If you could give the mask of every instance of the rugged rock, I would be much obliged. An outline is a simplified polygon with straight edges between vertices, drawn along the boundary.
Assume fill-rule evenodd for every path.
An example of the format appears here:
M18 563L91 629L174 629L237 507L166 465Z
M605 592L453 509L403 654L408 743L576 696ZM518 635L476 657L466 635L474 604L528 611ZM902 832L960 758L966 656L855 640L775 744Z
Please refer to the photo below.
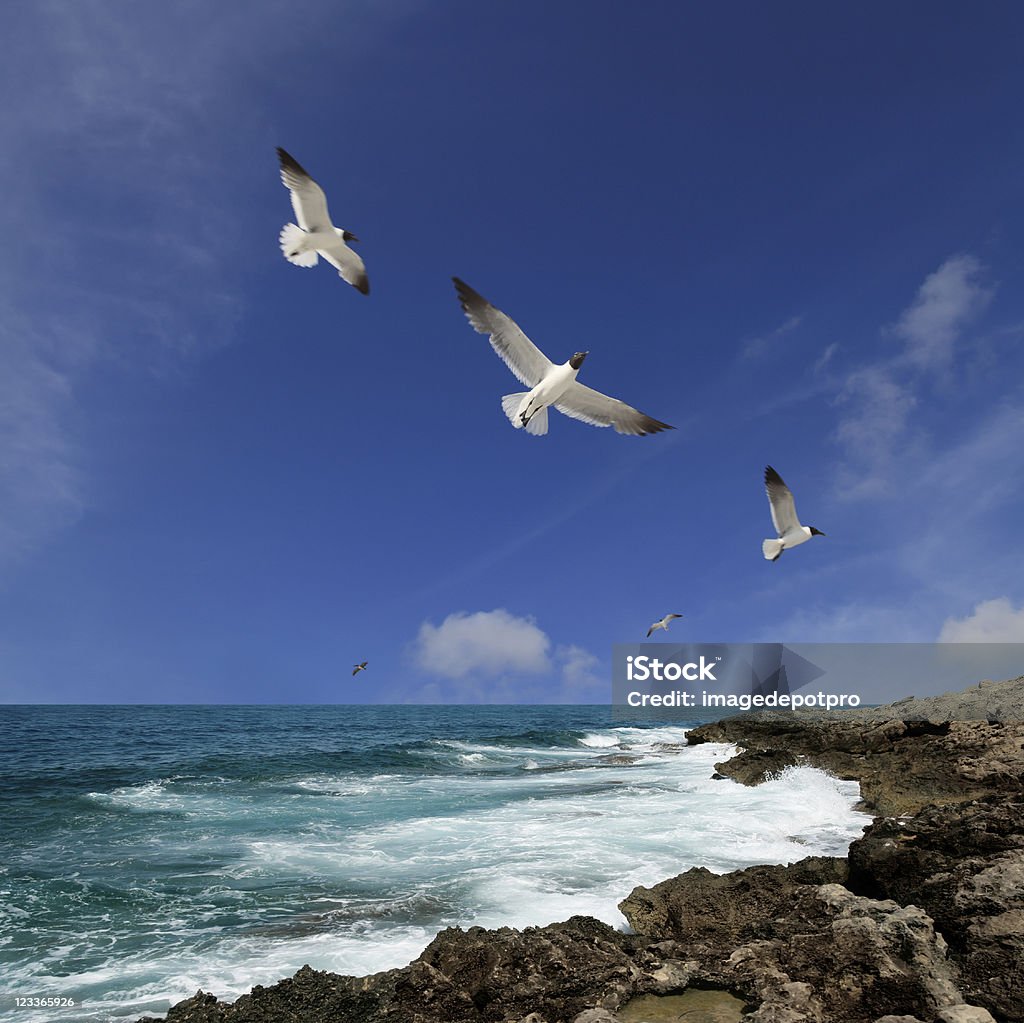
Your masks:
M864 807L889 817L914 812L930 804L954 804L1000 792L1015 796L1024 793L1024 724L990 724L978 721L954 722L889 721L864 724L846 720L820 720L772 715L740 715L693 729L686 735L689 743L724 742L739 744L745 752L715 767L718 772L746 784L758 784L765 776L753 754L762 754L765 765L781 763L784 755L816 765L844 779L859 781Z
M968 999L1011 1021L1024 1018L1024 799L1006 799L997 796L952 807L928 808L910 818L877 820L849 850L849 888L861 894L919 906L929 914L949 945L950 955L960 968L961 986Z
M618 907L633 928L640 934L679 941L689 948L701 945L730 948L763 935L769 922L788 910L798 890L804 886L845 882L847 875L846 859L836 857L809 857L789 866L758 866L718 876L705 868L693 868L652 888L637 887Z
M566 1023L588 1010L613 1009L636 995L684 988L692 976L681 963L671 958L672 944L650 948L652 941L623 933L589 917L573 917L569 921L540 928L514 929L450 928L439 933L416 961L404 968L360 978L345 977L304 967L293 977L270 987L259 986L229 1005L201 992L171 1009L166 1023L390 1023L480 1023L511 1020L550 1023Z
M911 721L928 720L933 722L978 720L992 722L1024 721L1024 676L1009 680L1001 681L984 680L964 690L930 697L906 697L893 703L879 707L860 708L851 712L855 718L865 721L876 721L898 719Z
M945 944L922 909L857 896L838 883L846 878L845 862L837 858L809 858L788 867L757 867L721 876L696 868L650 889L638 888L619 906L633 927L651 937L676 940L694 960L693 976L735 990L757 1007L744 1018L752 1023L772 1023L827 1020L831 1023L867 1023L894 1011L933 1020L937 1011L965 1003L956 981L956 968L948 961Z
M782 772L785 768L798 765L800 757L790 751L782 749L748 749L741 752L726 762L716 765L716 769L721 777L730 778L748 786L758 785Z

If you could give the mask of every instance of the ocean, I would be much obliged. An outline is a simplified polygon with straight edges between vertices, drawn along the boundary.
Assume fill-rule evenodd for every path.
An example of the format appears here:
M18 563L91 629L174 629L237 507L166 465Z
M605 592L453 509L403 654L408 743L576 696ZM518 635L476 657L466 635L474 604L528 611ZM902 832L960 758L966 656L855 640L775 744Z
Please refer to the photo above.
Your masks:
M710 778L729 746L685 746L685 726L615 724L606 706L4 706L0 715L0 1020L127 1021L147 1013L157 1015L201 988L229 1001L258 983L273 984L303 966L357 975L407 964L443 926L536 926L584 913L625 928L616 905L637 884L650 885L698 864L720 872L757 864L790 862L811 854L843 854L870 818L853 810L859 787L800 766L755 789ZM73 998L74 1007L18 1007L18 998Z

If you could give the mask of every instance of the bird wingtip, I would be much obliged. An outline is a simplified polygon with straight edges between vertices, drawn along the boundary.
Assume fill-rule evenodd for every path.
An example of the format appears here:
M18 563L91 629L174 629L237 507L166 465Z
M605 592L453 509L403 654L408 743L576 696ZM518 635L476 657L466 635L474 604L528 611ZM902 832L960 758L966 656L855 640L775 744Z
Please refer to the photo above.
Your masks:
M675 430L676 428L670 424L665 423L645 415L639 424L639 434L642 436L655 434L667 430Z
M287 170L293 173L309 177L308 173L288 151L279 146L275 148L282 171Z
M457 295L464 309L466 308L466 303L470 301L476 294L471 287L466 284L461 278L453 275L452 279Z

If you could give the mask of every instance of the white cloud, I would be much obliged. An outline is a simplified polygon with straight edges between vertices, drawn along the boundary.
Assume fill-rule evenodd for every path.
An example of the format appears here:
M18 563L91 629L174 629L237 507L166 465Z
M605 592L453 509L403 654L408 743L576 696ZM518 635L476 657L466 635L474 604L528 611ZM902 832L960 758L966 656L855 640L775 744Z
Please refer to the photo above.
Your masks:
M941 629L938 641L944 643L988 642L993 643L1024 643L1024 606L1016 608L1006 596L979 602L968 617L960 619L951 617L946 620Z
M426 621L421 626L416 641L415 656L420 667L429 672L452 679L461 679L472 673L491 677L510 672L534 674L550 671L552 665L549 655L551 640L531 618L516 616L504 609L474 613L458 612L451 614L438 626Z
M512 703L562 703L599 702L607 697L609 682L598 658L587 649L571 643L556 645L530 616L517 616L502 608L489 611L452 613L439 626L427 621L421 625L412 650L416 666L433 675L449 681L443 688L435 682L423 686L415 702L450 701Z
M597 673L600 663L597 657L585 649L576 645L571 644L557 648L555 657L560 661L563 690L567 697L578 696L585 691L591 691L603 685L607 685L607 679Z
M994 292L979 282L985 268L975 257L965 254L949 258L933 273L929 275L921 286L913 303L904 311L892 330L906 341L905 357L914 365L927 369L940 369L948 366L952 358L953 348L963 328L988 305Z

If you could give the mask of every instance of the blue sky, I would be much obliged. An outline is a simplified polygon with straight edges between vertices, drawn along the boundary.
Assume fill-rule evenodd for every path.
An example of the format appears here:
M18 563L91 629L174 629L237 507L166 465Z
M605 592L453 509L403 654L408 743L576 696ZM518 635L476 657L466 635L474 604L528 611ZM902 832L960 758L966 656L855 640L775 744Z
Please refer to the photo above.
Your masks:
M1 111L4 251L0 301L0 701L15 702L605 701L611 643L636 641L667 610L686 614L672 629L679 641L1024 640L1020 524L1024 519L1024 211L1021 180L1024 9L1012 4L715 5L576 3L235 3L68 2L18 6L9 13ZM456 273L505 311L556 361L589 348L581 379L679 427L675 433L628 438L555 415L543 440L510 429L499 396L521 388L460 313L449 279ZM373 290L363 299L323 265L307 272L283 261L276 236L291 214L273 151L289 149L327 190L334 221L359 235ZM802 519L829 534L769 565L759 551L771 528L760 476L771 462L794 490ZM349 666L366 658L371 668L353 682Z

